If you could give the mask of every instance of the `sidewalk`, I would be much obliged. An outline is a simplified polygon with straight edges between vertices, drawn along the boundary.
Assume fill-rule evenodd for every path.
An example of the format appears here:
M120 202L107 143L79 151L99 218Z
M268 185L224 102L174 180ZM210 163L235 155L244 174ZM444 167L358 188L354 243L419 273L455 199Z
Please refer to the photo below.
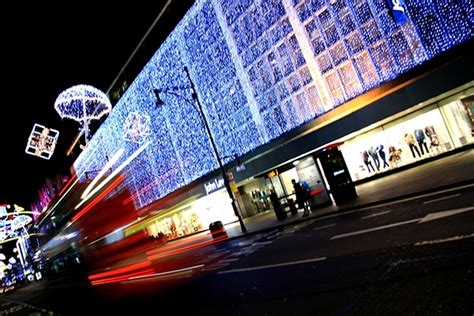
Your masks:
M326 215L343 211L376 205L397 200L403 198L430 192L463 184L474 183L474 149L470 149L465 151L458 153L403 170L371 181L356 185L356 189L358 194L358 198L342 205L338 206L334 204L330 206L315 210L308 217L302 218L302 210L295 216L290 215L284 220L278 221L273 211L268 211L243 220L249 234L253 234L305 221ZM225 226L229 237L230 238L236 238L243 235L238 223Z

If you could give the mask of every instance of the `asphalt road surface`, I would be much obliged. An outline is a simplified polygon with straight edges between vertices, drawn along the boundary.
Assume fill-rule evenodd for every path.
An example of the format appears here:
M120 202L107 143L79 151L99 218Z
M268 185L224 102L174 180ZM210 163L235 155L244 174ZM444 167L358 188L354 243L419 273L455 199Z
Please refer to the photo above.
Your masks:
M147 251L128 259L127 274L117 266L110 267L105 274L95 273L97 283L93 286L81 280L48 280L17 289L0 297L0 315L46 315L50 314L77 315L91 314L118 315L160 314L165 313L197 315L359 315L376 314L431 315L474 315L474 185L460 187L368 208L332 215L271 231L240 238L215 242L209 236L189 238Z

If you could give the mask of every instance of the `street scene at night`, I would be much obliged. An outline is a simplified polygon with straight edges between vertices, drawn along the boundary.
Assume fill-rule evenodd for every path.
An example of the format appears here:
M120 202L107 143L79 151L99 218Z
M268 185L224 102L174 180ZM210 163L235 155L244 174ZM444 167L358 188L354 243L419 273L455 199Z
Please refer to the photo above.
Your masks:
M6 34L5 74L9 79L0 113L3 149L0 178L0 315L141 315L167 313L190 315L474 315L474 54L474 5L471 1L293 0L159 0L152 4L100 8L87 3L80 7L45 8L12 6L12 15L1 22Z

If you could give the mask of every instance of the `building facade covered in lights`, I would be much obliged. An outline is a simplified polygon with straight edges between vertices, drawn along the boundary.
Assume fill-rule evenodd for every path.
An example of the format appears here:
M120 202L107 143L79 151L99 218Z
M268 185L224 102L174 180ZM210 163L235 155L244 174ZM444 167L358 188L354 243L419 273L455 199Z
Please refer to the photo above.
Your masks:
M328 145L337 143L352 180L359 181L412 163L466 147L473 143L473 80L472 46L474 7L472 1L426 1L342 0L328 1L306 0L266 0L250 1L199 0L195 3L130 85L74 164L77 180L86 182L88 172L106 170L112 176L122 174L124 178L119 187L129 192L121 205L132 205L145 221L140 225L151 234L162 232L176 237L206 229L211 221L220 220L228 224L236 219L219 175L219 167L197 107L193 99L184 67L188 68L220 155L233 172L235 184L233 188L245 217L273 208L267 194L273 189L283 201L292 195L291 178L318 183L326 190L324 173L315 153ZM164 105L157 106L154 90L160 90ZM235 155L239 156L246 167L236 170ZM322 194L320 202L328 202L329 197ZM85 206L77 204L77 212Z

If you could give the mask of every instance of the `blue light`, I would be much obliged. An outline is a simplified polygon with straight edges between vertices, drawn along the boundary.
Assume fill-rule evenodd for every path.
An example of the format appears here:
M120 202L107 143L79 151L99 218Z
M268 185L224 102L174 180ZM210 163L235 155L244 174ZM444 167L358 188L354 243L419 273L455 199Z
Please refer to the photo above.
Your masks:
M157 108L153 89L190 86L182 67L188 67L221 156L228 162L234 154L243 155L343 103L403 73L445 51L472 38L473 7L471 2L406 0L405 5L408 21L400 25L396 23L386 0L331 1L319 0L270 0L250 1L200 0L193 6L133 82L75 163L75 167L82 181L91 171L99 170L118 149L125 148L124 160L140 145L127 140L123 133L123 126L130 113L135 112L150 118L150 132L146 137L152 144L128 168L126 188L138 196L135 202L137 207L144 206L209 173L218 167L200 115L188 88L178 91L179 96L168 93L159 94L165 104ZM329 99L324 104L320 92L325 92Z

